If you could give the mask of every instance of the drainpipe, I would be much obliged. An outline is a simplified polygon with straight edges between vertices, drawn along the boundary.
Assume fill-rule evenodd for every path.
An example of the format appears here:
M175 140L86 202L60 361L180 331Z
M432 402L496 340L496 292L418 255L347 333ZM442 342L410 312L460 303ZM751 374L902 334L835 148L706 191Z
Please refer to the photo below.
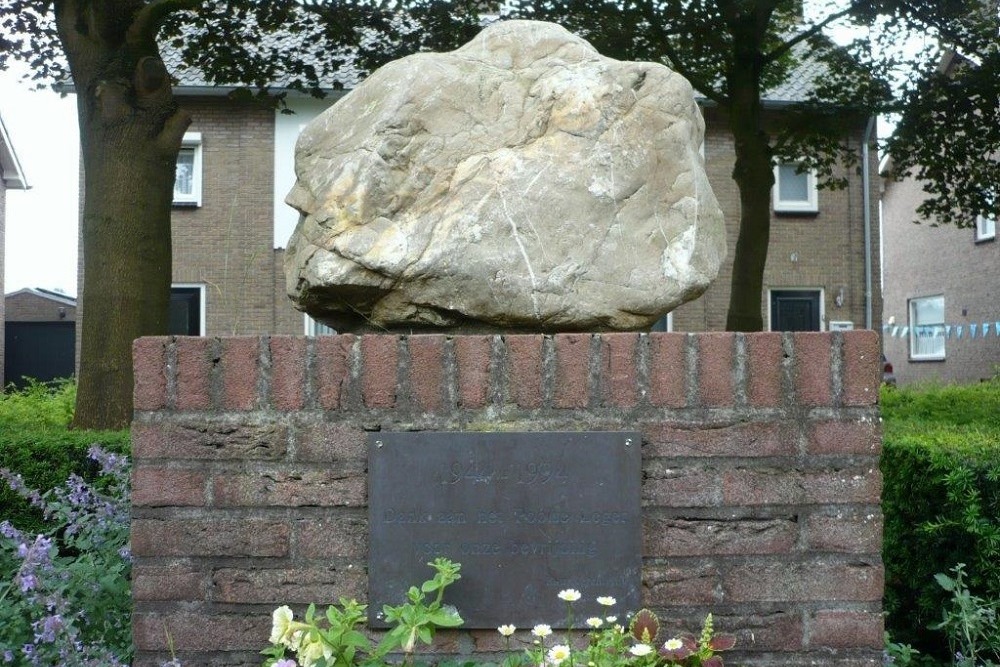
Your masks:
M871 247L872 235L870 172L870 151L869 146L876 124L876 116L870 116L864 133L861 150L862 154L863 204L864 237L865 249L864 256L865 278L865 329L872 329L873 323L873 315L872 310L873 302L872 251Z

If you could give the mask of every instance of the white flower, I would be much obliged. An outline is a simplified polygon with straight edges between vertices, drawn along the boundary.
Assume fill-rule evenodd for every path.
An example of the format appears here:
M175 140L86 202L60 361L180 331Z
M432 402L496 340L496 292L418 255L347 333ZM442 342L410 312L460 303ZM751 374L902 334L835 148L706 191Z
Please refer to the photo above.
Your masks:
M618 619L617 616L609 616L605 618L605 621L610 624L612 624L616 623Z
M548 661L552 664L557 665L569 658L570 654L570 648L566 645L556 645L549 650L547 656Z
M309 637L305 637L298 651L298 659L300 667L311 667L322 658L329 660L333 654L332 648L321 641L312 641Z
M546 624L539 624L534 626L531 632L537 637L543 638L552 634L552 630L550 626Z
M285 643L289 638L290 628L293 618L293 612L287 605L276 608L272 614L272 628L269 640L272 644Z
M677 638L673 638L666 641L663 646L664 650L673 651L683 648L683 642Z
M614 606L616 603L616 598L609 596L602 596L597 598L597 602L601 605L606 606Z
M572 589L564 589L558 593L558 597L562 600L569 602L575 602L581 598L581 594L578 590Z
M642 643L637 644L629 648L629 652L634 656L639 657L647 656L653 651L652 647L648 644Z
M586 624L590 627L595 629L600 628L604 621L598 617L591 617L586 620Z
M500 634L505 637L509 637L515 633L516 629L515 625L509 624L505 624L498 627L497 629Z

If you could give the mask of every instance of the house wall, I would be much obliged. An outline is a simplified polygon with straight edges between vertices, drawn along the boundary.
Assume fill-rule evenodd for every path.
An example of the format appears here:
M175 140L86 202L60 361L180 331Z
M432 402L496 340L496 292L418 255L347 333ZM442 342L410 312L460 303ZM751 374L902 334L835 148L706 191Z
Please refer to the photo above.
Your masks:
M764 667L815 665L874 667L882 664L883 639L878 390L879 339L873 331L842 333L585 334L476 336L366 336L199 338L142 338L134 346L136 412L133 427L132 545L135 667L159 666L173 655L189 667L258 664L269 634L273 608L290 603L300 615L308 603L328 604L342 596L366 600L369 541L367 454L369 434L396 431L640 431L642 440L641 510L642 554L641 603L659 613L669 633L696 630L707 613L714 613L717 630L737 634L738 644L726 662ZM495 660L503 645L494 629L439 632L433 651L465 660ZM463 558L464 574L496 564Z
M28 292L19 292L8 296L4 299L6 311L6 321L14 322L76 321L76 307L50 299ZM60 307L65 313L64 317L60 317Z
M856 329L865 327L865 293L863 180L858 170L841 168L834 171L835 177L847 176L848 186L841 190L821 189L818 194L819 213L809 215L772 214L770 243L764 278L763 315L766 330L769 326L767 290L779 288L817 288L823 290L824 330L830 321L851 321ZM675 331L724 330L731 289L732 267L739 229L739 193L732 175L735 162L734 144L723 117L714 109L705 109L706 126L705 157L706 171L726 219L728 256L717 280L701 298L674 310L673 322ZM879 274L879 249L877 229L877 168L872 154L870 169L873 281L873 329L880 329L881 301L877 281ZM851 142L860 155L863 127L859 127ZM842 305L837 306L836 299L842 287L844 294ZM781 118L771 114L770 123L779 123Z
M967 332L970 324L994 323L1000 319L1000 243L996 240L976 243L973 229L943 225L935 227L928 223L913 224L918 219L916 208L924 197L920 183L912 179L886 182L882 198L882 229L885 257L883 321L888 323L892 317L896 326L908 326L908 300L915 297L943 295L945 304L945 322L954 326L962 325L966 332L962 339L951 337L946 340L946 359L938 361L911 361L908 337L885 335L885 353L892 364L899 384L923 380L940 380L948 382L971 382L993 377L1000 366L1000 337L994 329L991 336L970 338Z

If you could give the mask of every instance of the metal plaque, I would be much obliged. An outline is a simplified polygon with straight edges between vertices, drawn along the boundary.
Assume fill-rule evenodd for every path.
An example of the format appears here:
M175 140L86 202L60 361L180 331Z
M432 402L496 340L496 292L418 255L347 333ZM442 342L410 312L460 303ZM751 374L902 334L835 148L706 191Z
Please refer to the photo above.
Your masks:
M375 627L385 627L380 618L383 604L402 604L408 588L430 578L434 571L426 564L440 555L462 563L462 579L447 590L445 600L458 607L467 628L494 628L507 622L525 628L541 622L564 628L568 607L556 596L561 589L578 589L583 597L572 606L575 619L634 611L639 608L641 578L640 435L629 432L559 432L535 433L429 432L371 433L369 444L369 623ZM596 604L597 596L614 596L618 604L611 609Z

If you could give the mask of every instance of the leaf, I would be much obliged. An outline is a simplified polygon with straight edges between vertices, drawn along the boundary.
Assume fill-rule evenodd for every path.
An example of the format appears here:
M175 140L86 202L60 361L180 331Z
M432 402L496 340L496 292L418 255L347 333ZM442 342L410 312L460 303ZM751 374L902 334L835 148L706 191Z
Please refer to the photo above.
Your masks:
M723 667L723 661L722 656L714 655L701 662L702 667Z
M946 591L954 591L955 587L955 581L946 575L942 573L937 573L934 577L938 584L942 588Z
M714 651L723 651L732 649L736 643L736 637L732 635L716 635L709 641L709 647Z
M642 609L634 617L630 626L630 630L632 635L636 641L648 644L652 644L655 642L659 632L659 619L653 612L648 609Z

